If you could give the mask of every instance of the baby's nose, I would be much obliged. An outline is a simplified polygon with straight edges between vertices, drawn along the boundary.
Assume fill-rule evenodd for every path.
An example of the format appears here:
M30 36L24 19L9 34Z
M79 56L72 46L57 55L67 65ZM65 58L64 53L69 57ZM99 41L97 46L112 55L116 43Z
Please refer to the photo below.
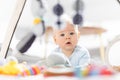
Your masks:
M70 39L70 36L66 36L66 39Z

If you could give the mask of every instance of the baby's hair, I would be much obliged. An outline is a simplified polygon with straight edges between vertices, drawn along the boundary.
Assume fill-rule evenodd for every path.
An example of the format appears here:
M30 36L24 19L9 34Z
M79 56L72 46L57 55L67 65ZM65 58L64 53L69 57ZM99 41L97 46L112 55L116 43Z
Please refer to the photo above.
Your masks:
M73 22L70 16L66 14L63 14L60 19L61 21L61 25L59 26L54 26L53 31L53 36L57 30L62 30L63 29L68 25L73 26L75 30L75 31L78 35L79 32L78 25L73 24Z
M55 35L57 31L58 31L63 29L68 25L72 26L77 34L78 36L79 32L79 28L78 25L73 25L75 24L68 22L70 21L66 21L66 25L65 23L64 28L58 29L59 28L54 28L53 31L53 35Z

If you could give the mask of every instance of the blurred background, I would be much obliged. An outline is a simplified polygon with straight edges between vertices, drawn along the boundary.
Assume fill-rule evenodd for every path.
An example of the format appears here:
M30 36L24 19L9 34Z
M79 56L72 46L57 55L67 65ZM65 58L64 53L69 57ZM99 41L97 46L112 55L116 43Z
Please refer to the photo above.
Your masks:
M106 48L107 48L110 41L120 34L119 28L120 26L120 22L119 24L120 18L120 6L117 0L79 0L83 2L81 3L80 4L80 12L79 12L82 16L83 20L82 25L79 26L82 27L87 27L87 29L81 29L81 36L78 45L82 45L86 47L89 51L91 55L92 59L94 59L100 61L100 60L102 56L101 54L106 52ZM17 27L11 42L10 45L11 50L14 51L16 50L16 46L21 39L29 32L31 31L31 29L34 25L33 23L35 18L39 16L39 15L36 14L40 12L37 9L37 3L33 1L36 1L37 0L27 0L21 16L19 21L17 25ZM68 18L73 18L76 13L75 8L74 8L76 4L75 3L76 0L46 0L47 9L44 13L45 27L48 28L49 26L53 28L57 26L55 24L57 21L57 17L54 13L53 11L53 7L59 2L63 8L64 10L64 16ZM17 4L16 5L17 0L11 0L13 1L7 0L0 0L0 42L1 46L2 44L5 39L5 35L8 33L6 33L11 20L14 15L13 14ZM46 56L53 50L56 45L55 45L53 40L51 34L47 36L47 40L45 34L41 35L43 36L37 37L37 38L32 45L29 50L25 52L25 54L33 56L37 56L42 57L42 58ZM102 31L98 32L100 31L98 30L104 30Z

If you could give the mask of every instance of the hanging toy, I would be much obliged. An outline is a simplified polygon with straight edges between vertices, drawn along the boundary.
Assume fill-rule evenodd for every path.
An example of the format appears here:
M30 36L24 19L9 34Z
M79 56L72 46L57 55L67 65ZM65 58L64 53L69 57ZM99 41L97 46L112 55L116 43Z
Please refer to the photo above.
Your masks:
M82 24L83 20L83 16L82 18L81 14L77 13L73 18L73 23L78 25Z
M31 11L34 17L43 17L47 11L48 9L47 3L46 0L32 0L31 7Z
M33 0L32 5L31 3L31 8L33 9L31 9L34 16L35 16L34 25L34 26L30 32L21 39L23 40L20 40L20 41L17 45L16 47L19 52L21 53L25 53L31 46L37 37L41 37L45 32L45 21L43 19L44 15L47 10L47 6L45 5L47 5L45 1L46 0Z
M25 53L31 46L37 37L41 37L43 35L45 31L45 27L43 26L42 21L40 18L35 18L34 22L32 23L34 23L34 27L32 28L31 32L30 32L26 35L24 36L26 37L22 37L24 38L20 41L19 42L16 46L17 50L21 53Z
M76 12L76 13L73 18L73 23L76 25L82 25L83 21L83 17L82 17L81 13L83 10L83 2L81 0L77 0L75 3L75 7L74 8Z
M58 20L56 23L57 24L59 29L61 28L62 21L61 23L60 18L60 17L63 13L64 12L63 7L59 4L59 0L58 3L54 6L53 11L56 16L57 14Z

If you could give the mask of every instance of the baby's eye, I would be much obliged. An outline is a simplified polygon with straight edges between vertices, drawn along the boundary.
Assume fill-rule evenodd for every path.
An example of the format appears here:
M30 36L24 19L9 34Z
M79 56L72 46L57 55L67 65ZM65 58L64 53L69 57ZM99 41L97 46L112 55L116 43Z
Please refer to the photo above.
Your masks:
M60 36L65 36L65 34L60 34Z
M74 35L75 33L74 32L70 32L70 35Z

